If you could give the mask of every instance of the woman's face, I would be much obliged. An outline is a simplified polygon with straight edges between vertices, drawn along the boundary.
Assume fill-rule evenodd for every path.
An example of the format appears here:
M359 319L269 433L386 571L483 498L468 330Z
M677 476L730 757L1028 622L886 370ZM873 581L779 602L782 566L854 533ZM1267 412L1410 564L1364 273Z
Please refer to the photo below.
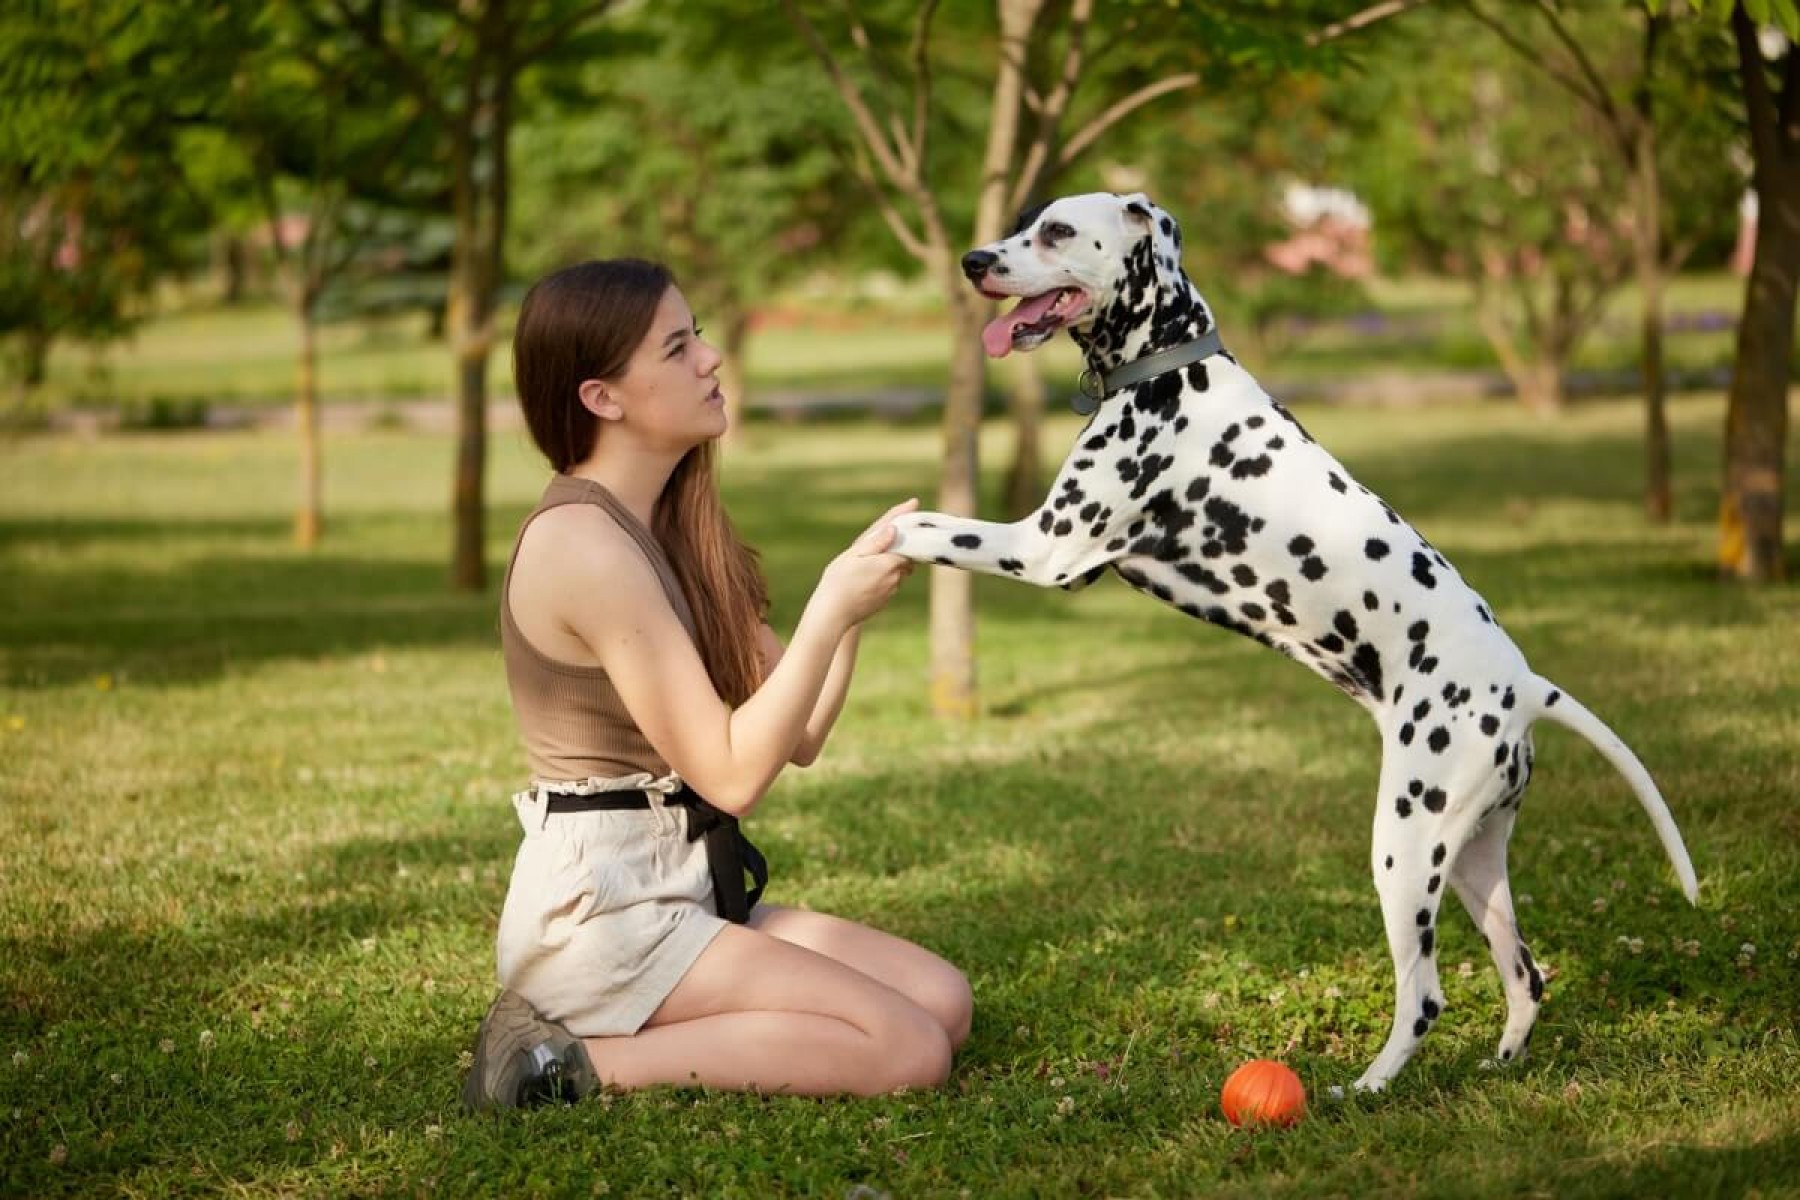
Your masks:
M719 437L727 428L724 401L715 375L722 359L718 351L701 337L690 308L678 288L670 287L664 293L645 339L635 351L624 373L606 387L622 411L624 422L644 437L679 447L690 446Z

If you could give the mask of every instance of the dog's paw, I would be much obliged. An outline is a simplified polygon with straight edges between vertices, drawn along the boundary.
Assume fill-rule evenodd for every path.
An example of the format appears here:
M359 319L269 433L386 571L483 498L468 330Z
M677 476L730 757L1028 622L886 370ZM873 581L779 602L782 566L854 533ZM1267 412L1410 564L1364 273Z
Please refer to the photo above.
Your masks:
M891 523L896 535L888 552L927 562L935 553L930 549L934 535L943 519L940 514L929 512L913 512L896 516Z

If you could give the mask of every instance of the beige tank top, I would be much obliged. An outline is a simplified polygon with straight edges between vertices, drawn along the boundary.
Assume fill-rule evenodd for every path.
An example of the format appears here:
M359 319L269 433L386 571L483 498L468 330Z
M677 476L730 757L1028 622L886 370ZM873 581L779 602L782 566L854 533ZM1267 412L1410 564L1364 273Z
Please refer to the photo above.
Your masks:
M533 777L547 782L610 778L645 773L661 778L670 769L635 724L603 668L566 663L547 656L530 643L512 617L509 595L511 575L518 551L518 539L507 567L501 602L501 646L512 704ZM583 503L602 507L636 542L653 568L674 611L691 638L697 638L695 620L671 563L651 534L618 499L596 482L560 473L550 481L538 506L524 519L519 536L540 513L566 504Z

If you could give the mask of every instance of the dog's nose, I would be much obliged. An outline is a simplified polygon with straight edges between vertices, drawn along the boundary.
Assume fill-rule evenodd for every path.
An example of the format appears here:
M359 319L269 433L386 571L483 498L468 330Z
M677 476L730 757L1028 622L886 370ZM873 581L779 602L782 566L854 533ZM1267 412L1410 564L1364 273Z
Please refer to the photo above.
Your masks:
M965 254L960 263L966 276L972 281L978 282L986 272L998 259L998 254L987 250L975 250Z

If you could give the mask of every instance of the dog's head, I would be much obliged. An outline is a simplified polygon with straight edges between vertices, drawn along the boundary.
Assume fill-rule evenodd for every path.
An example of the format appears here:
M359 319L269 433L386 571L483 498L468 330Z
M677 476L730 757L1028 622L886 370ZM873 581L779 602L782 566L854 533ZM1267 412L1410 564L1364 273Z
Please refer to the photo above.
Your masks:
M1022 213L1009 236L969 252L962 260L962 269L976 289L989 298L1024 297L1018 305L989 324L982 335L989 356L1002 357L1014 349L1033 350L1067 327L1080 343L1103 328L1121 337L1153 313L1159 283L1180 279L1181 233L1173 218L1141 194L1094 193L1061 198Z

